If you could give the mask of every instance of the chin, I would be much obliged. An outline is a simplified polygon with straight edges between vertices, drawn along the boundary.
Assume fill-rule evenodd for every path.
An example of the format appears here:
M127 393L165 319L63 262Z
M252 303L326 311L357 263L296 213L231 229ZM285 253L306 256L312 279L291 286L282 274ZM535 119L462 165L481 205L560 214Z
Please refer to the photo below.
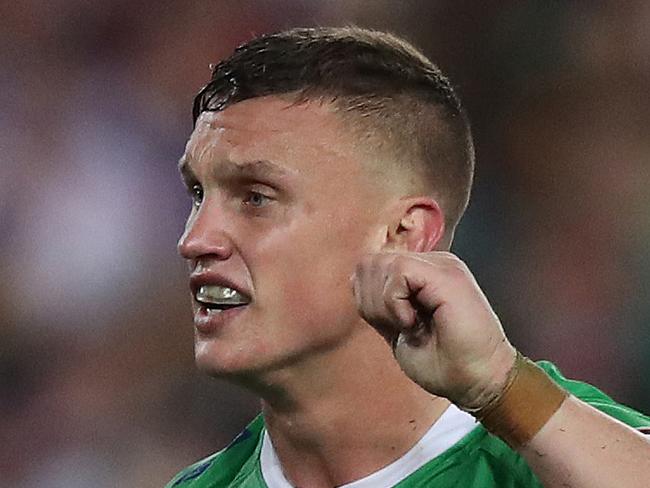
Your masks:
M255 369L255 365L252 362L252 355L243 351L226 351L221 348L212 347L208 344L197 344L195 350L195 364L200 371L210 376L217 377L228 377L244 375Z
M274 360L258 348L250 344L243 346L231 346L215 341L196 341L195 348L195 364L200 371L212 377L226 379L237 383L248 382L260 376L273 367Z

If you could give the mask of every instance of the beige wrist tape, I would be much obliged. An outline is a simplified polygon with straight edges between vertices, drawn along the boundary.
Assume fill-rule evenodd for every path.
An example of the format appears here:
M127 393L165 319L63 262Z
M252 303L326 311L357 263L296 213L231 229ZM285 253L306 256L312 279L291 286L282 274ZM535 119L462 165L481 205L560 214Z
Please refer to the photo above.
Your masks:
M522 447L529 442L559 408L567 397L568 393L554 382L542 369L533 362L517 352L515 362L502 393L492 400L484 407L472 413L483 425L487 430L496 435L514 448Z

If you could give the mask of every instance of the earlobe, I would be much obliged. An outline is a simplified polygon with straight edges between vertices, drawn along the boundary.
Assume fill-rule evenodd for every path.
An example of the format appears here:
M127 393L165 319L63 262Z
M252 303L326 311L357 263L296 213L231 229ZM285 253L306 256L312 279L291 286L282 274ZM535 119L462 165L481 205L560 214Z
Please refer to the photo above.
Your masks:
M419 198L410 202L395 229L395 234L392 240L403 249L412 252L430 252L434 250L442 240L445 232L444 216L440 207L436 201L430 198Z

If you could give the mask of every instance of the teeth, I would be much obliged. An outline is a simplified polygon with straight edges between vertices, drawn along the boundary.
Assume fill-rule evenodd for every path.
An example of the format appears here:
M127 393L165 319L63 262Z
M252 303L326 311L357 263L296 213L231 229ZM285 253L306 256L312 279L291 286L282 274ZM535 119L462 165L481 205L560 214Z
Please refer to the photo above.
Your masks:
M228 287L220 286L212 286L206 285L199 288L196 294L197 301L204 303L216 305L240 305L249 303L249 300L243 295L236 290Z

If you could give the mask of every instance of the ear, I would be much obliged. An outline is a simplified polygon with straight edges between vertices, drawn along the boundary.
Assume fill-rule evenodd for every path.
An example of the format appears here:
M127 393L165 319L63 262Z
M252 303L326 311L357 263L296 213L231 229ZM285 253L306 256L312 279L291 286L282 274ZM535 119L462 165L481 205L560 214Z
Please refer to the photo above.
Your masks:
M401 206L396 223L389 227L387 243L393 248L411 252L429 252L434 250L442 244L445 231L444 214L437 201L428 197L417 197L400 201Z

